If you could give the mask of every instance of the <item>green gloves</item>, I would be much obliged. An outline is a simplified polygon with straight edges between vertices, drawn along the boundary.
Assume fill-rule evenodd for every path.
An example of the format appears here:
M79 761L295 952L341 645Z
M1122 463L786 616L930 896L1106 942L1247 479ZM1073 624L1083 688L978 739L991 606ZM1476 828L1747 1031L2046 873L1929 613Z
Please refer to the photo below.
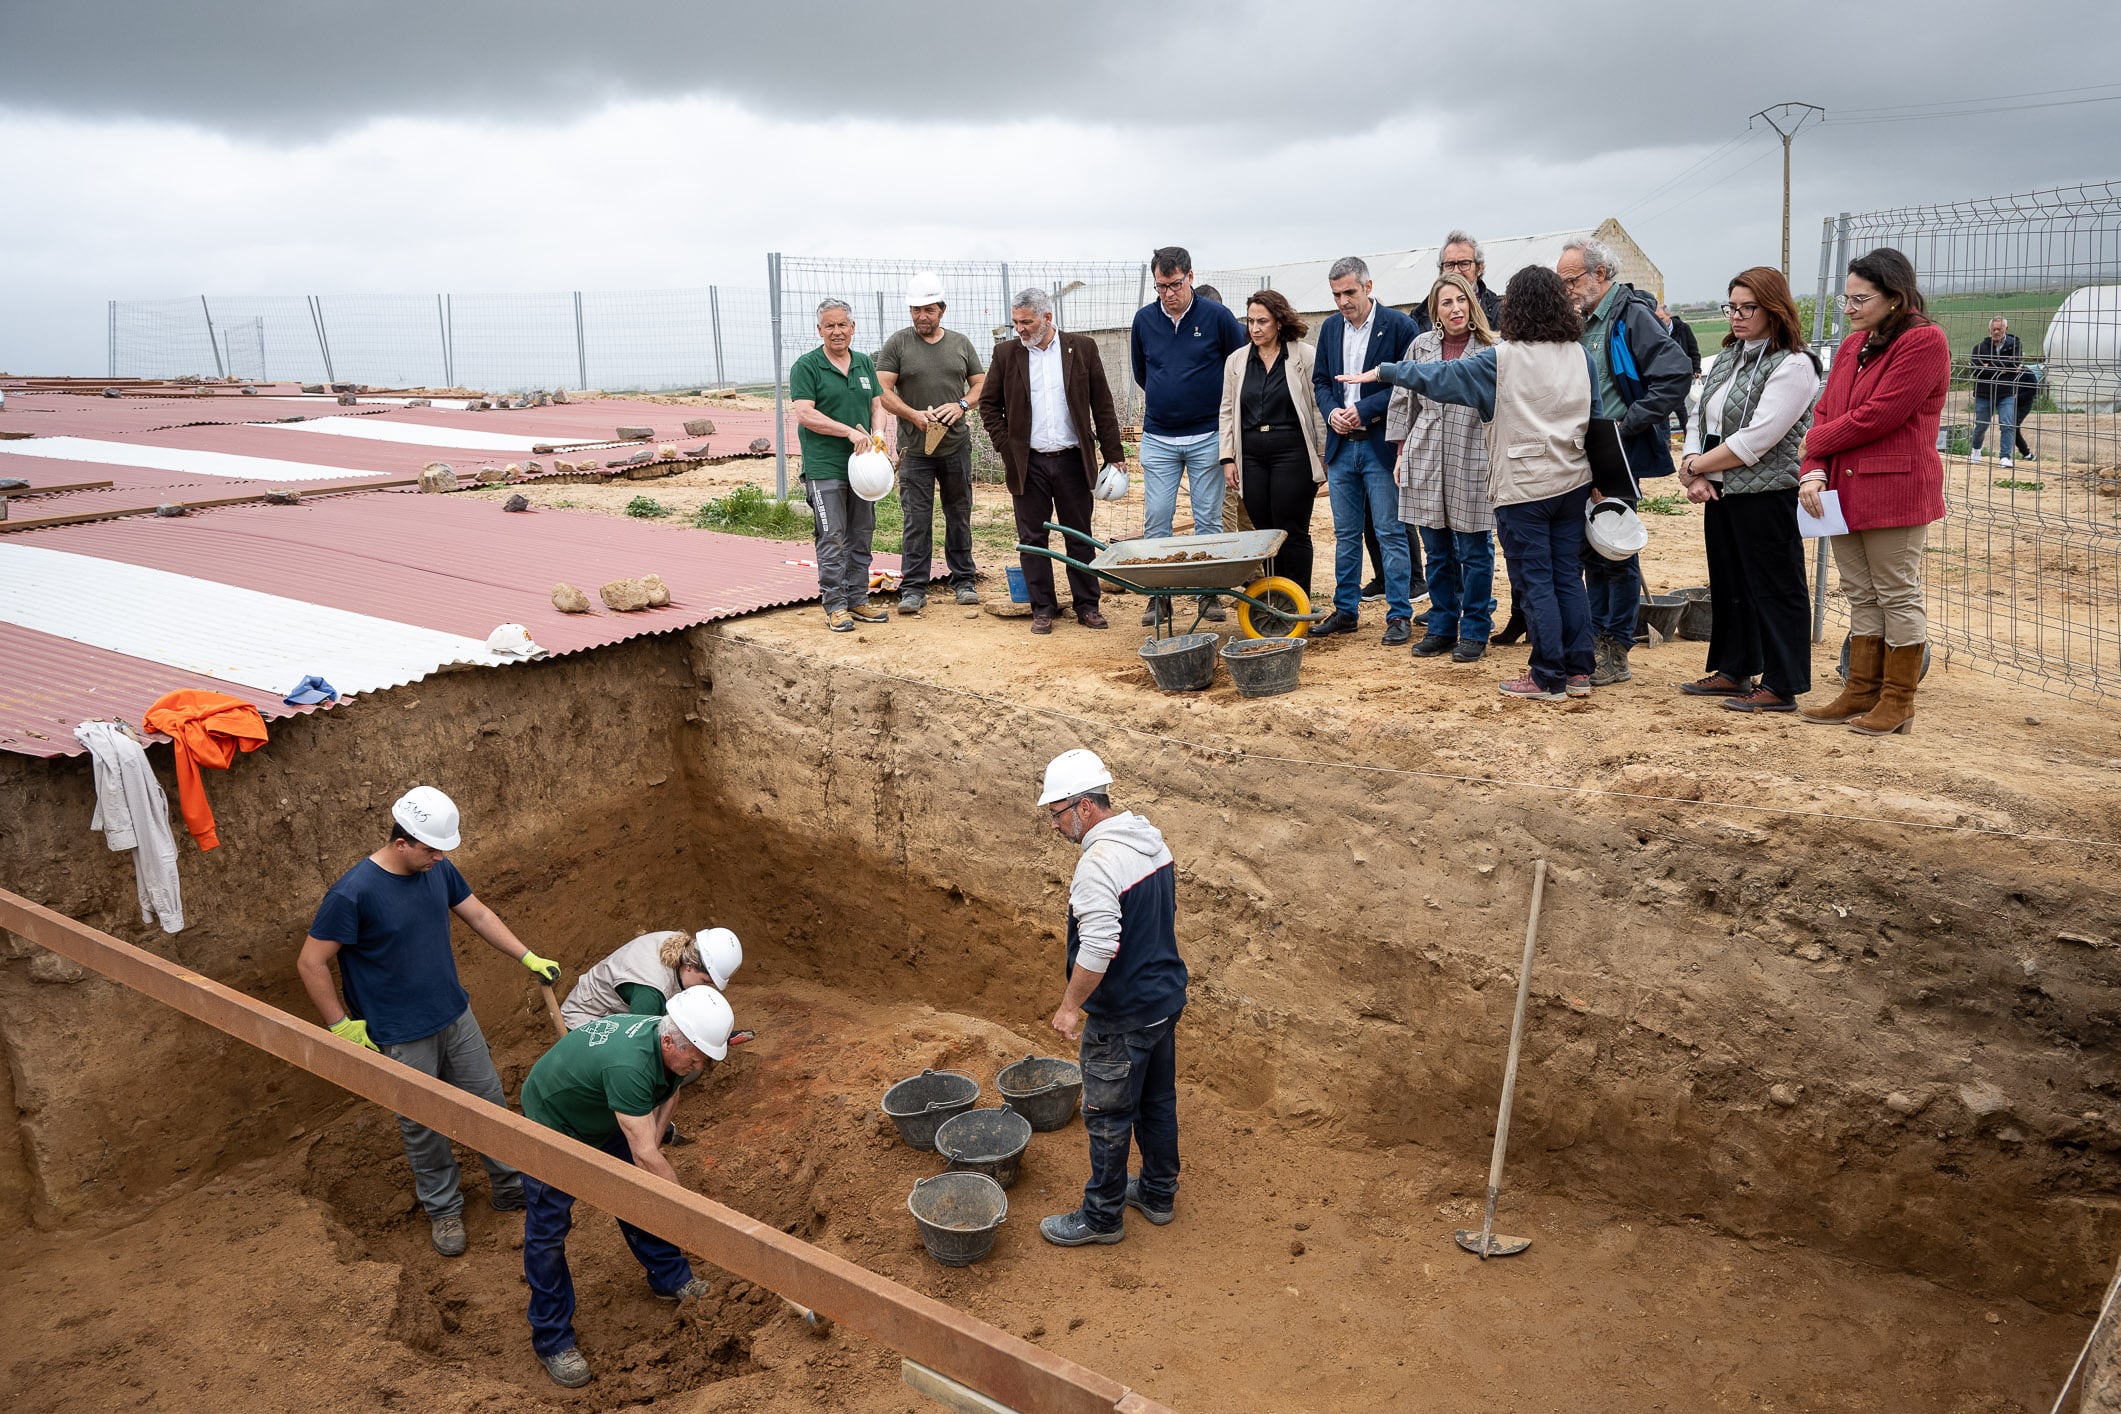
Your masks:
M526 950L521 959L523 965L538 975L543 982L549 985L556 982L561 970L557 963L540 957L533 952Z
M369 1038L366 1021L348 1016L329 1028L333 1034L345 1040L374 1051L380 1050Z

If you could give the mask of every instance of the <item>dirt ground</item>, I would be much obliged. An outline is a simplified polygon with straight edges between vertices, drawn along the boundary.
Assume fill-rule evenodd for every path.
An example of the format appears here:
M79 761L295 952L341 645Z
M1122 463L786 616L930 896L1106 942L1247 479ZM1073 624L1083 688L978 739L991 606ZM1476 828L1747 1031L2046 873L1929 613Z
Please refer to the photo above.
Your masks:
M1608 1414L1714 1409L2012 1414L2044 1408L2083 1324L2015 1301L1978 1301L1902 1275L1526 1190L1506 1193L1498 1228L1535 1239L1523 1257L1481 1264L1451 1244L1452 1228L1479 1221L1480 1166L1443 1164L1422 1149L1326 1150L1182 1085L1186 1169L1176 1222L1159 1230L1135 1219L1115 1248L1054 1249L1036 1238L1037 1218L1072 1206L1088 1168L1082 1123L1034 1138L993 1256L973 1268L945 1269L926 1258L903 1202L912 1182L942 1165L901 1145L876 1105L887 1086L926 1065L969 1070L994 1104L994 1074L1039 1044L1031 1017L1009 1026L908 1002L744 977L733 995L761 1038L685 1096L678 1119L695 1142L672 1152L687 1185L1133 1385L1182 1411L1510 1410ZM651 1298L609 1218L580 1209L570 1248L581 1303L577 1330L599 1380L575 1395L550 1387L527 1348L518 1215L491 1213L474 1163L467 1183L470 1254L453 1262L432 1254L389 1116L358 1104L313 1129L294 1129L282 1154L228 1174L137 1224L101 1234L17 1234L3 1244L15 1338L2 1369L16 1406L69 1414L120 1408L595 1410L647 1404L689 1411L930 1408L898 1386L895 1360L844 1330L812 1337L769 1294L723 1276L706 1302L677 1312ZM499 1057L511 1093L536 1049L520 1045Z

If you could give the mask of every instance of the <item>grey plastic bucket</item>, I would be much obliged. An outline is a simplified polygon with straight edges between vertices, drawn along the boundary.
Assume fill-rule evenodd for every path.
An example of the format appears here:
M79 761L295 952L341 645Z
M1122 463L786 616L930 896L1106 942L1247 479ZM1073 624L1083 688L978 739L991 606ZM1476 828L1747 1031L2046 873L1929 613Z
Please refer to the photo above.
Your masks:
M1214 633L1193 633L1164 639L1146 640L1139 652L1157 687L1165 691L1201 691L1211 686L1214 678L1216 649L1220 640Z
M889 1088L882 1101L883 1112L893 1121L903 1141L916 1150L933 1151L937 1129L946 1120L973 1107L978 1101L980 1086L974 1078L962 1072L924 1069L919 1076L908 1078Z
M907 1203L928 1253L941 1264L952 1267L969 1265L986 1257L994 1245L998 1227L1005 1221L1008 1205L1002 1186L985 1173L949 1172L916 1181Z
M1017 1180L1022 1157L1033 1131L1029 1121L1010 1106L995 1108L973 1109L952 1117L939 1127L935 1141L936 1151L949 1161L951 1171L985 1173L1006 1189Z
M1672 595L1684 598L1686 606L1679 619L1678 636L1684 640L1706 642L1713 638L1713 613L1710 589L1706 586L1684 588L1672 591Z
M1256 639L1231 639L1220 652L1241 695L1250 698L1266 697L1289 692L1297 686L1305 639L1297 637L1277 637Z
M1689 602L1685 596L1678 594L1645 594L1639 602L1637 639L1647 638L1645 630L1654 628L1661 638L1668 641L1678 637L1680 624Z
M1009 1106L1023 1116L1037 1133L1065 1128L1078 1111L1082 1087L1082 1074L1078 1065L1063 1058L1029 1056L1003 1069L997 1079L997 1088Z

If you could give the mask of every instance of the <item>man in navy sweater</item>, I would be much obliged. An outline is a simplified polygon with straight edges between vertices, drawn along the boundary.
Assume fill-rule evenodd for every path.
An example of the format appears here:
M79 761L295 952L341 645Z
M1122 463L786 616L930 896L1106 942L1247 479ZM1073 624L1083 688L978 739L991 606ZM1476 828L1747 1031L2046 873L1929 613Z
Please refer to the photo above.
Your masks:
M1337 382L1340 373L1362 373L1382 362L1400 359L1418 332L1410 316L1376 302L1367 263L1352 255L1335 262L1329 269L1329 285L1339 312L1322 322L1313 373L1315 401L1327 422L1327 483L1336 539L1334 613L1311 630L1311 637L1356 631L1358 626L1365 517L1379 540L1387 606L1385 645L1405 644L1411 636L1413 566L1406 533L1398 514L1398 490L1384 433L1390 390L1381 387L1364 397L1360 385Z
M1134 813L1113 811L1109 796L1111 773L1094 753L1080 748L1061 753L1047 767L1041 801L1058 833L1082 849L1070 888L1067 939L1068 983L1050 1025L1066 1039L1080 1039L1083 1113L1091 1147L1091 1174L1078 1210L1045 1218L1039 1228L1046 1241L1063 1246L1117 1243L1124 1238L1124 1209L1131 1206L1156 1226L1173 1220L1179 1165L1175 1083L1175 1025L1186 1003L1188 975L1175 941L1175 864L1158 829ZM1142 1158L1139 1178L1128 1175L1129 1149L1138 1144Z
M1140 451L1145 503L1145 537L1171 536L1181 477L1187 480L1195 534L1220 534L1226 481L1220 463L1219 421L1225 360L1250 342L1242 322L1221 302L1196 298L1189 251L1177 246L1156 249L1151 261L1157 301L1137 312L1129 337L1133 379L1144 389L1145 407ZM1208 619L1222 621L1226 612L1209 596L1202 601ZM1153 624L1158 599L1142 622Z

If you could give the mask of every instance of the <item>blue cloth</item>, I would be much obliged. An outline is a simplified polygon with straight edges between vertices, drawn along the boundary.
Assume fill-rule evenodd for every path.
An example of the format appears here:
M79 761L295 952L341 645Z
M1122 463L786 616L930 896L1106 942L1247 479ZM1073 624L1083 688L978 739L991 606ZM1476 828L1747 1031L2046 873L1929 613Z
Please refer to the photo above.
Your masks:
M1614 639L1632 645L1639 619L1642 584L1639 554L1620 561L1611 560L1592 547L1586 534L1580 554L1583 578L1587 590L1593 637ZM1618 497L1632 507L1638 504L1638 498Z
M1327 425L1325 456L1330 464L1344 440L1331 429L1331 413L1345 405L1345 386L1335 380L1341 372L1361 372L1404 354L1418 332L1412 318L1381 303L1374 307L1370 322L1370 339L1361 369L1342 368L1344 317L1336 312L1325 320L1318 334L1313 378L1315 400ZM1382 441L1390 389L1370 384L1371 390L1355 404L1370 440ZM1397 520L1396 508L1388 519Z
M1335 531L1335 568L1334 607L1352 620L1359 614L1365 510L1376 534L1384 561L1382 568L1389 619L1411 619L1412 564L1404 524L1398 520L1398 488L1391 470L1377 455L1384 444L1376 440L1343 440L1327 468L1327 484Z
M1128 1030L1109 1030L1086 1024L1079 1053L1083 1075L1082 1108L1091 1146L1091 1175L1085 1187L1081 1211L1088 1227L1106 1233L1122 1227L1130 1148L1138 1146L1141 1152L1140 1189L1146 1205L1162 1210L1172 1207L1180 1173L1175 1077L1175 1016L1154 1025Z
M1594 655L1588 603L1579 567L1585 535L1585 511L1590 488L1586 485L1544 500L1495 507L1497 527L1515 603L1523 610L1531 646L1530 673L1547 690L1562 689L1568 676L1587 675L1592 671Z
M526 1203L523 1250L525 1277L531 1291L528 1308L534 1350L541 1358L577 1346L572 1320L576 1302L564 1243L570 1231L574 1197L526 1173L521 1177ZM665 1295L675 1294L694 1278L688 1261L675 1245L620 1219L619 1226L629 1249L646 1272L652 1290ZM614 1157L632 1162L632 1154L623 1134L615 1133L595 1147Z
M1219 439L1212 436L1189 442L1177 442L1145 432L1139 444L1144 500L1144 536L1151 539L1171 536L1180 482L1187 481L1195 535L1220 534L1227 480L1219 459Z
M286 705L311 705L322 701L336 700L339 695L336 689L324 679L315 675L309 675L304 677L283 700Z
M469 1007L469 997L459 980L450 940L450 911L473 892L450 861L441 858L427 872L399 876L364 858L335 882L322 900L310 929L311 936L340 945L338 960L349 1015L366 1020L370 1039L380 1047L414 1041L440 1032Z
M1216 301L1197 298L1175 326L1158 302L1138 310L1129 336L1132 377L1145 393L1144 433L1181 440L1218 432L1224 367L1228 355L1249 343L1244 326L1229 309ZM1219 523L1201 533L1219 533Z
M1120 944L1101 981L1081 1008L1100 1028L1123 1030L1175 1015L1185 1004L1189 973L1177 949L1175 934L1175 864L1167 861L1120 894ZM1080 939L1077 922L1071 909L1068 921L1064 977L1072 975Z
M1425 619L1428 634L1486 644L1492 634L1496 600L1493 594L1494 548L1489 532L1462 532L1424 526L1417 529L1427 556L1426 582L1432 606Z

